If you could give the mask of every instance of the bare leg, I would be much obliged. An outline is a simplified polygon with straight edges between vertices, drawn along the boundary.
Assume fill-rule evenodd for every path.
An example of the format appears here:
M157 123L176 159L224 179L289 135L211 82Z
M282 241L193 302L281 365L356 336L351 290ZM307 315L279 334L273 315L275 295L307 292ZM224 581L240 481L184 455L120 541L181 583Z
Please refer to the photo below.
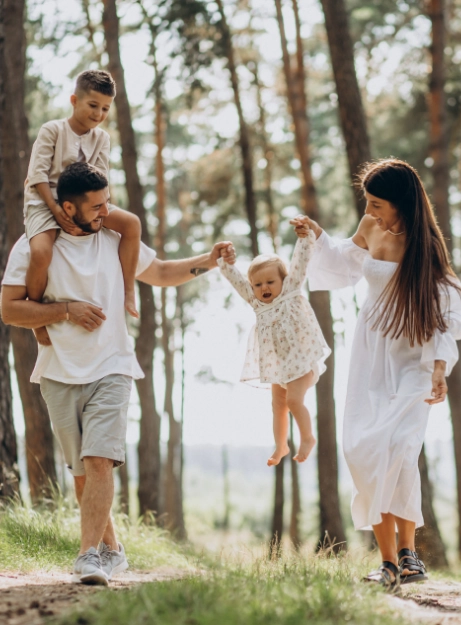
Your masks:
M115 530L113 524L112 518L109 514L109 518L107 522L106 527L102 536L102 540L106 545L110 545L112 549L118 549L118 542L116 537ZM81 507L81 503L86 479L86 476L79 476L74 478L75 491L78 503Z
M401 549L405 548L415 552L415 536L416 524L414 522L397 517L395 517L398 529L398 537L397 554ZM404 575L414 575L419 572L403 568L402 573ZM402 560L402 564L405 565L405 560Z
M289 448L287 442L289 421L288 420L288 409L286 401L286 390L277 384L272 384L273 428L276 447L274 452L267 462L268 466L278 465L280 460L289 453Z
M30 261L26 276L26 283L28 298L35 301L41 301L46 288L48 276L48 269L52 259L53 247L57 233L57 229L52 229L34 236L30 241ZM47 346L51 344L49 336L45 327L34 329L34 333L39 344Z
M92 547L97 548L101 539L106 532L109 522L114 493L113 470L113 460L97 457L85 457L83 461L85 467L86 477L80 503L81 513L81 553L85 552ZM118 544L112 527L112 536L106 536L112 546L116 548Z
M396 518L394 515L387 513L382 513L382 521L379 525L374 525L373 529L381 554L382 562L387 561L391 562L396 566L398 566L396 536ZM394 574L389 570L392 579L394 578Z
M288 408L293 415L299 428L301 440L298 452L293 459L298 462L304 462L307 458L315 445L316 441L312 431L312 424L309 412L304 404L305 395L308 389L312 384L314 376L312 371L302 377L287 384L287 404Z

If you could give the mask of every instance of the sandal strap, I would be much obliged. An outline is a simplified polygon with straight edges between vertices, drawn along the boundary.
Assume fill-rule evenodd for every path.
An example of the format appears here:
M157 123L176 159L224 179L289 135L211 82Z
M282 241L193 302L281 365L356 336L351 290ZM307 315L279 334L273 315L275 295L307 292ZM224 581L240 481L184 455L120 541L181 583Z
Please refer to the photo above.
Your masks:
M366 579L369 581L375 581L389 587L395 586L400 583L400 570L396 565L389 561L383 561L377 570L372 571L368 574ZM391 572L394 576L393 580L391 576Z
M394 575L396 579L397 579L400 574L400 570L398 566L397 566L393 563L389 561L383 561L380 567L379 566L379 570L386 570L391 571Z
M423 561L419 559L417 552L407 549L403 549L398 552L399 565L401 568L405 568L411 571L425 573L426 571L425 565Z

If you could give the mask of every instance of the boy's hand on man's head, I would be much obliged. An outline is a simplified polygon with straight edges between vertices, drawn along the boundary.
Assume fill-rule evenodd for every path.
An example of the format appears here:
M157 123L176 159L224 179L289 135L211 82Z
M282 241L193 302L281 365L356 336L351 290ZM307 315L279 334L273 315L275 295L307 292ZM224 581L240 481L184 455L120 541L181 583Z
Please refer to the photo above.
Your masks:
M62 208L59 204L56 204L52 211L55 219L59 226L67 233L75 236L81 233L81 231L78 227Z

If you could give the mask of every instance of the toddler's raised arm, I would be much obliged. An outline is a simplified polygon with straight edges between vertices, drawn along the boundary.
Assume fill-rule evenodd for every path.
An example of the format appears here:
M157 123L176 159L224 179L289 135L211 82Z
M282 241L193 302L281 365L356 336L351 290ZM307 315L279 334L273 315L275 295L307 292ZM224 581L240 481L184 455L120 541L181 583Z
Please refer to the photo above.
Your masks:
M313 253L315 242L315 235L311 229L305 238L298 238L295 247L288 275L285 279L286 285L284 289L285 293L301 288L307 276L307 269L309 261Z
M232 285L243 299L251 305L253 305L256 300L253 291L249 282L238 270L234 265L230 265L225 262L223 258L218 258L217 262L221 271L224 276Z

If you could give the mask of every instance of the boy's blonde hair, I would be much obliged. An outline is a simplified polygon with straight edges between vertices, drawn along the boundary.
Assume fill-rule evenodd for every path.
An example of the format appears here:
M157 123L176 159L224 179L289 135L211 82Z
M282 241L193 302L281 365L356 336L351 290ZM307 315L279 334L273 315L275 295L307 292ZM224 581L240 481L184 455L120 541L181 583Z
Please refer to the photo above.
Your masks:
M273 266L277 268L281 277L282 281L285 279L288 274L288 271L286 266L282 259L278 256L274 254L267 254L263 255L258 255L251 263L248 269L248 279L251 283L253 274L258 271L269 266Z

